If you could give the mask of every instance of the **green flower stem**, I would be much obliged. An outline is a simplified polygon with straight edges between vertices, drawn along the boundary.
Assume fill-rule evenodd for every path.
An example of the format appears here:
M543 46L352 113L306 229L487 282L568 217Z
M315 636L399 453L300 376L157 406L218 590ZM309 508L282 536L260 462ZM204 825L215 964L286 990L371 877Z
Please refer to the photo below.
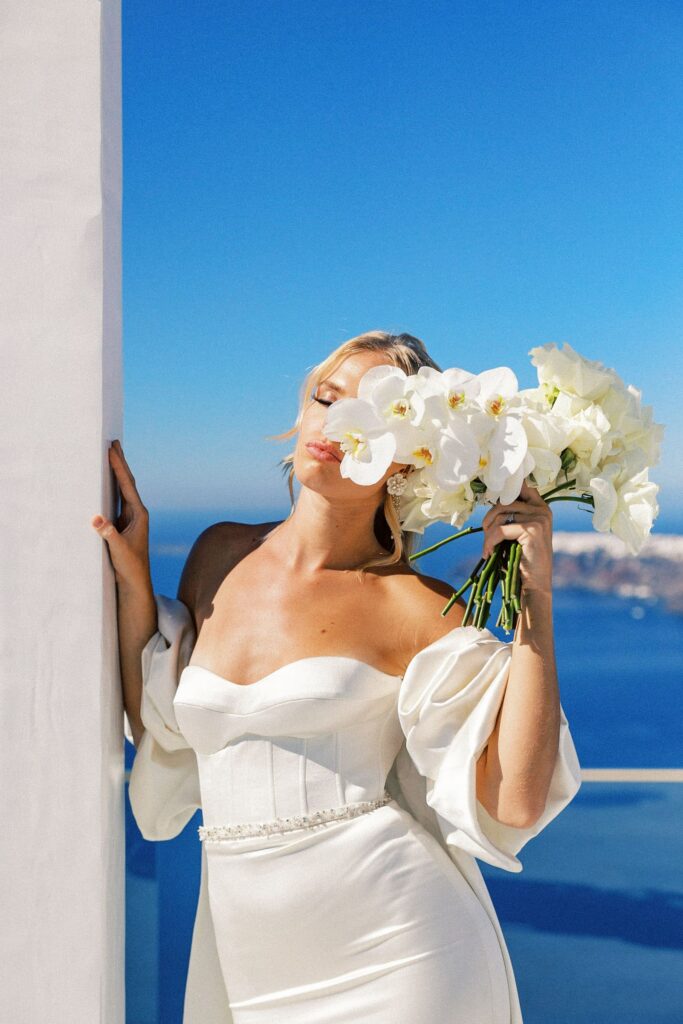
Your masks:
M410 561L421 557L462 536L479 532L483 532L483 527L469 527L461 531L437 542L429 547L423 549L408 556Z
M505 570L506 566L505 561L507 550L507 544L501 546L501 554L496 569L496 576L495 585L493 589L491 597L492 599L495 592L500 589L502 597Z
M503 581L503 589L501 611L502 620L505 630L509 629L512 614L511 595L510 597L512 571L514 562L512 544L510 541L506 541L506 560Z
M493 596L499 580L500 561L502 556L502 544L498 544L494 549L490 558L490 564L487 574L485 591L482 587L483 598L480 605L476 623L479 628L483 628L486 624L489 617Z
M482 556L477 563L471 574L465 582L454 595L454 599L458 597L468 589L468 587L476 582L477 575L482 567L485 563L485 560Z
M414 560L434 551L446 544L460 537L480 532L483 532L483 527L468 527L437 542L430 546L408 556L410 561ZM541 496L545 499L554 494L558 491L572 486L576 481L572 479L555 487ZM552 499L555 500L571 500L580 501L585 499L578 497L564 497L561 499Z
M541 495L542 498L547 501L548 498L553 495L558 491L567 489L572 486L576 483L576 478L565 481L564 483L556 485L555 487Z
M522 550L521 544L517 541L513 541L513 564L511 586L511 597L514 609L518 614L521 610L520 596L521 584L521 578L519 572L519 566Z
M481 596L483 592L484 586L493 570L496 559L496 549L491 553L488 557L482 569L477 582L476 587L475 601L478 603L482 599Z
M482 557L461 586L451 596L441 612L444 617L459 597L470 589L462 624L467 626L471 617L478 628L482 628L488 619L494 594L500 584L502 605L496 624L502 624L506 630L514 630L518 615L521 611L521 577L518 571L522 552L519 541L500 541L487 560ZM574 486L576 478L557 485L541 496L548 503L555 501L570 501L587 503L594 507L594 498L585 492L581 495L561 495L556 493ZM409 555L410 561L432 552L458 538L483 531L483 527L468 527L418 552Z
M498 544L494 550L494 559L492 568L487 581L486 600L490 603L492 600L494 591L499 580L500 562L503 553L502 549L502 545Z
M471 614L472 607L475 594L475 587L472 587L466 606L464 616L462 621L462 625L464 626L468 625Z
M471 574L459 589L451 595L447 603L442 610L440 614L444 617L458 598L471 586L476 583L479 570L484 563L485 559L481 557Z
M474 618L474 624L477 628L481 628L482 624L482 620L484 616L486 603L484 594L482 595L478 601Z
M440 613L441 617L445 617L452 606L455 602L457 598L456 597L456 593L453 593L449 599L447 603L443 608Z
M557 501L568 501L583 502L594 506L594 500L592 495L573 496L559 495L558 496L550 498L547 503L551 503Z
M434 551L446 544L458 538L480 532L483 532L483 527L468 527L437 542L430 546L408 556L410 562L414 560ZM556 486L545 494L541 496L546 500L558 491L572 486L576 481L572 479ZM551 500L572 500L576 501L589 500L592 502L592 497L564 496L561 498L554 498Z

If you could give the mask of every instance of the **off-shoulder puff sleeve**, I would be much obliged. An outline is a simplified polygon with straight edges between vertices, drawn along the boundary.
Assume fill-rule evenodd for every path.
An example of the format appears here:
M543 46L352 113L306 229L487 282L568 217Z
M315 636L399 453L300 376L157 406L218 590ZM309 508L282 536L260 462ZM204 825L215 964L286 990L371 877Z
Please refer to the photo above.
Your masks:
M581 769L565 715L562 708L557 758L544 811L538 820L530 827L515 827L502 824L489 815L476 796L476 762L494 729L508 679L513 644L498 640L491 631L468 626L456 628L425 648L412 659L400 684L398 712L410 761L425 780L424 799L436 814L436 821L445 841L490 864L514 872L522 871L522 864L516 855L530 838L536 836L573 798L581 785Z
M130 775L128 792L132 811L142 835L146 840L167 840L178 835L201 804L196 754L186 741L178 726L174 711L173 700L182 670L189 662L196 638L194 624L190 611L182 601L155 593L159 628L148 641L141 654L143 683L141 706L141 717L145 730L139 742ZM125 734L132 740L129 725L126 721Z

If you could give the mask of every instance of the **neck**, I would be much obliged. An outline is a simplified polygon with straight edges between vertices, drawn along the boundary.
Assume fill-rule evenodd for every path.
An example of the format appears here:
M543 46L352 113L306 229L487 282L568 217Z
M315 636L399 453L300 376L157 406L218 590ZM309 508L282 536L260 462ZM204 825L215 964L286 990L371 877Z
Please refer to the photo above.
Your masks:
M374 533L376 506L368 501L356 500L345 503L336 499L332 502L324 496L302 486L291 516L276 528L287 569L302 574L325 570L353 570L365 560L389 553L378 543Z

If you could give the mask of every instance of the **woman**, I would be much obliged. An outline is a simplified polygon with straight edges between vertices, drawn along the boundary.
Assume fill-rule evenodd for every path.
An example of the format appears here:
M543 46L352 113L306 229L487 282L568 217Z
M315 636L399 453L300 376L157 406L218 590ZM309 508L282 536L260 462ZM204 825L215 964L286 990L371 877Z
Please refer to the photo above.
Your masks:
M439 614L452 589L444 581L416 573L407 559L411 535L402 533L387 481L412 469L394 462L376 486L361 486L340 475L341 450L321 433L328 405L356 393L359 380L372 365L396 364L410 375L423 364L439 369L416 337L373 332L348 340L308 374L298 415L295 450L287 459L292 510L281 523L217 523L200 534L187 559L176 600L153 593L148 558L148 517L117 441L109 454L123 497L118 524L92 522L107 543L116 573L124 707L136 753L129 788L132 809L146 839L167 839L177 834L201 805L202 878L185 999L185 1024L335 1024L356 1019L379 1024L519 1024L522 1018L509 954L476 858L513 872L523 869L515 853L569 803L581 785L579 764L559 697L553 646L551 508L526 484L518 501L489 509L483 521L485 555L504 537L520 540L523 611L512 643L501 642L490 631L461 626L463 600L444 619ZM302 485L294 503L292 476Z

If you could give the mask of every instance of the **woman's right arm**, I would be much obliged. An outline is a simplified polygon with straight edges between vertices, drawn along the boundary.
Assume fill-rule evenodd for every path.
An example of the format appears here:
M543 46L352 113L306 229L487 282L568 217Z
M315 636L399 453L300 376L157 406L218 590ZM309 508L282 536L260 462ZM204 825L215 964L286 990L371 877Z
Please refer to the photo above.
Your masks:
M152 583L149 556L149 515L137 491L134 478L126 461L119 441L115 440L109 448L108 456L118 484L121 500L121 510L114 524L101 515L92 516L91 524L107 544L115 575L117 590L117 612L119 653L124 707L136 748L144 731L140 713L143 685L141 655L144 648L158 628L157 612Z

